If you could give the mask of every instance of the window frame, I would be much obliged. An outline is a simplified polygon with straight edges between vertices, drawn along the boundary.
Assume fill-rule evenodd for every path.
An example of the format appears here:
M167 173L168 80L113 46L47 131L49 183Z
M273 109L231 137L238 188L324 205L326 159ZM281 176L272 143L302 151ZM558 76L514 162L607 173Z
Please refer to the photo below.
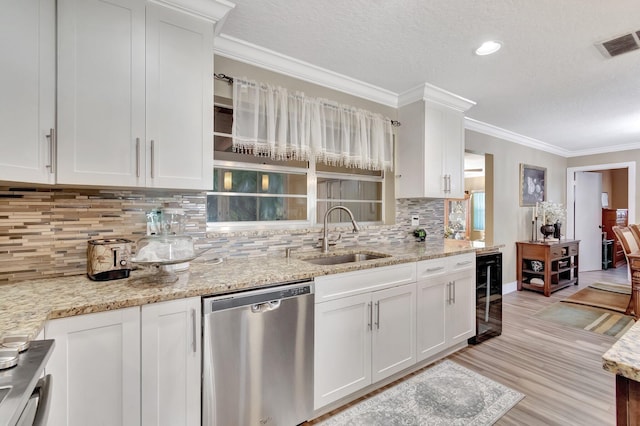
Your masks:
M344 180L352 180L381 182L381 200L340 200L344 202L370 202L381 203L381 221L358 222L364 225L379 225L385 223L385 206L386 202L385 183L386 172L380 170L380 176L375 176L364 174L352 174L339 172L325 171L318 172L314 161L306 161L307 167L300 167L281 165L252 163L240 161L224 160L215 160L215 148L213 166L214 170L220 168L236 170L261 171L294 174L305 174L307 178L307 196L297 195L277 194L287 198L307 198L307 220L252 221L232 222L209 222L207 214L206 231L208 232L258 230L301 229L322 226L322 222L317 220L317 206L319 201L317 195L317 185L318 177L332 177ZM207 191L205 196L214 195L221 195L273 197L273 194L236 193ZM212 143L216 136L232 138L232 135L224 132L212 131ZM214 106L233 110L233 107L226 103L215 101ZM336 226L347 225L347 222L330 222Z

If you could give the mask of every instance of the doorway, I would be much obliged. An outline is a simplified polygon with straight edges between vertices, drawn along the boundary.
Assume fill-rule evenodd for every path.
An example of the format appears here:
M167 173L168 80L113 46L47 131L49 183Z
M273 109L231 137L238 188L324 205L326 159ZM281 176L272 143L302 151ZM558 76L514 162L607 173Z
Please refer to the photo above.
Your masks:
M625 169L627 177L626 187L626 198L628 223L635 223L636 189L636 162L630 162L626 163L620 163L604 164L585 166L567 168L567 220L566 233L567 238L574 239L578 236L588 234L590 229L596 228L602 226L602 219L590 219L598 223L586 223L582 217L576 217L577 212L584 211L582 205L579 205L584 197L580 196L580 187L576 187L575 182L575 178L576 174L584 172L598 172L604 174L610 171ZM602 243L600 238L593 241L581 241L580 253L590 253L590 257L597 256L601 256L602 250ZM601 203L612 202L611 189L605 190L608 187L605 184L601 197ZM592 188L588 188L583 191L592 191Z
M464 162L464 171L465 193L467 194L469 210L469 240L476 241L489 245L493 245L493 155L469 151L465 151Z

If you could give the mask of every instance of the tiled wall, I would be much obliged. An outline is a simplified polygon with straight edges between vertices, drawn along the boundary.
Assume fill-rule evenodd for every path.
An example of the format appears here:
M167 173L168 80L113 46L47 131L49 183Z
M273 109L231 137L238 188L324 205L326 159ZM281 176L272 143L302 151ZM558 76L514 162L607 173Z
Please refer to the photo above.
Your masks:
M175 193L145 190L46 189L0 187L0 283L47 277L85 274L87 239L119 237L135 240L146 234L146 212L162 206L184 208L187 215L186 233L195 237L197 248L210 248L208 255L223 257L256 256L284 252L284 247L295 247L299 250L314 250L321 232L321 226L308 229L206 233L206 193ZM420 226L427 230L429 241L442 242L444 227L444 200L403 199L396 202L396 225L363 227L360 233L353 235L348 227L330 228L334 237L338 231L343 235L337 247L346 247L361 243L381 242L388 243L414 241L410 219L413 214L420 215Z

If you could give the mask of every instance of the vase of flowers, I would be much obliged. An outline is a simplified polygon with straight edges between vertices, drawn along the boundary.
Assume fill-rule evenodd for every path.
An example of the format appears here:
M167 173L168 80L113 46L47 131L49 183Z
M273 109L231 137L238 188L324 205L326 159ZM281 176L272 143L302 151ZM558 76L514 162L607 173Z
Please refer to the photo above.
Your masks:
M545 238L551 235L559 239L561 235L561 224L565 221L566 211L561 204L550 201L543 201L538 204L538 212L542 219L542 223L541 231L545 237ZM544 226L545 231L542 230Z

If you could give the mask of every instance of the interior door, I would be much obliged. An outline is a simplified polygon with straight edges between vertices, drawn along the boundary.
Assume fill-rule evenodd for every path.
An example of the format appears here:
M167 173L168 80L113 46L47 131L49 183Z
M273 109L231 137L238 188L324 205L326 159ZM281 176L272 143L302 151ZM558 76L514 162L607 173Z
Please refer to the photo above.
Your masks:
M574 231L575 239L580 240L579 256L580 258L579 267L579 271L587 271L598 270L602 268L601 257L602 249L601 223L602 211L601 203L602 181L602 176L600 173L588 172L575 172L574 210L575 214L574 225Z

